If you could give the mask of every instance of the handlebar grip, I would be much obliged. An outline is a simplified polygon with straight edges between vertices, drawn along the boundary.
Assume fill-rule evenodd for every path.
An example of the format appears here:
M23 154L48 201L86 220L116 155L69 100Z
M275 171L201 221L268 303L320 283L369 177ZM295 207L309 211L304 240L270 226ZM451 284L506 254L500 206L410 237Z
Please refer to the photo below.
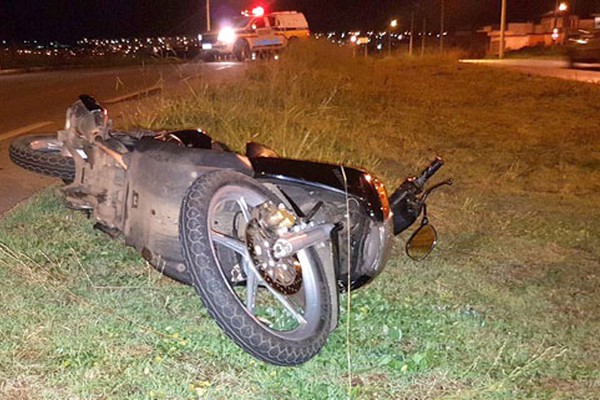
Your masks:
M422 171L421 175L417 178L416 178L414 182L418 187L422 189L428 179L432 177L444 164L443 160L439 157L436 158L426 169Z

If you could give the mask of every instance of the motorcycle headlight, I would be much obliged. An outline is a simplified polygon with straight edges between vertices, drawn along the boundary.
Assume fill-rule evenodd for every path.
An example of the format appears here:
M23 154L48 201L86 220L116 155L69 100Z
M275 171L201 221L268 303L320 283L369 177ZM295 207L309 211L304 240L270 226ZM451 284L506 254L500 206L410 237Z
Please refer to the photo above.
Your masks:
M228 44L232 44L236 39L236 34L234 30L230 27L226 27L222 29L219 32L217 39L219 41Z

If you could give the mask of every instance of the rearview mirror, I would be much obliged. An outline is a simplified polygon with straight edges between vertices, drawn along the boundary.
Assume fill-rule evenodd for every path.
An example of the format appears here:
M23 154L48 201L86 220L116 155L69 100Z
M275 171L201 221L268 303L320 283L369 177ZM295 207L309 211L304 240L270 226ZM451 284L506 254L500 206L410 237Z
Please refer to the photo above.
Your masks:
M406 245L406 252L409 257L416 261L420 261L426 258L431 253L437 242L437 233L434 227L428 224L423 224L415 231L409 239Z

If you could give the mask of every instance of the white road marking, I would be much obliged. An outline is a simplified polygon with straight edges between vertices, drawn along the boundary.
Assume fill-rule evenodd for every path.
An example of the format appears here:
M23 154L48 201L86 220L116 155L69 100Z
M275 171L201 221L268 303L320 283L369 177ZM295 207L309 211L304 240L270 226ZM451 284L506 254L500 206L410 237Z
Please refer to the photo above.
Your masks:
M55 122L49 121L45 121L43 122L39 122L32 124L3 133L0 133L0 141L6 140L38 129L52 124Z
M244 63L243 62L225 61L226 62L222 62L218 63L219 67L214 68L217 70L221 70L230 68L237 67L244 65Z

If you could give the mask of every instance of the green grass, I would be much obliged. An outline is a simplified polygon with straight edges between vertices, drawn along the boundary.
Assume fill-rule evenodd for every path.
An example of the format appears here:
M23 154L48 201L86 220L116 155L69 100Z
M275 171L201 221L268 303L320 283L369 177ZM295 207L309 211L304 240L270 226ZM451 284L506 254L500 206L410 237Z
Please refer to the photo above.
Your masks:
M344 50L317 43L288 52L279 63L247 63L242 76L231 82L199 81L180 93L147 102L125 124L157 128L202 127L240 151L247 140L262 141L284 155L366 166L394 186L439 153L447 162L439 178L454 176L457 184L434 195L430 201L430 220L439 229L440 245L425 262L414 263L401 253L403 234L384 274L368 287L353 294L350 314L343 310L340 325L319 355L299 368L270 367L249 357L223 336L207 315L192 290L159 277L132 250L92 229L92 221L61 206L53 188L7 214L0 223L0 305L0 397L8 398L271 399L382 399L443 398L448 399L597 398L600 391L600 308L600 138L598 134L598 86L528 76L513 72L459 64L453 58L354 59ZM350 318L350 336L343 327ZM350 350L351 370L346 362Z

